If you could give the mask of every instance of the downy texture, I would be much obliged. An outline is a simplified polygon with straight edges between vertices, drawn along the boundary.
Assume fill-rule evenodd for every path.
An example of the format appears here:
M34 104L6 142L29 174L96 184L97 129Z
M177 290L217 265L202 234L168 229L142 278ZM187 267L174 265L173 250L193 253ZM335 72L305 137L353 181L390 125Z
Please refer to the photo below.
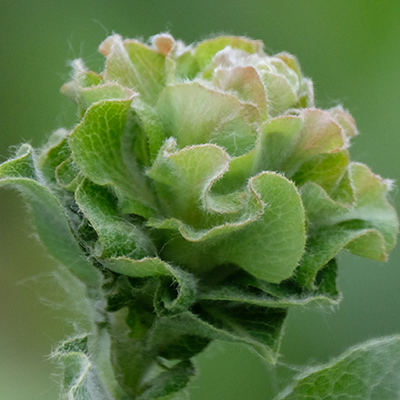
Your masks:
M28 200L39 236L51 254L87 286L87 297L93 306L93 331L62 343L54 355L62 360L66 369L63 394L67 399L86 400L168 399L184 388L195 372L191 359L215 339L245 343L271 364L276 361L282 326L289 307L309 305L332 306L341 299L336 287L336 255L342 250L375 260L385 261L395 244L398 227L396 213L386 198L391 183L372 173L366 165L350 161L348 149L351 138L358 133L353 118L340 107L324 110L314 108L312 81L303 76L295 57L286 53L267 56L260 41L239 37L224 36L187 46L166 33L153 37L150 45L112 35L98 49L107 58L103 73L88 71L81 60L73 61L74 77L61 90L78 104L79 122L73 130L56 130L43 148L35 150L25 143L13 158L0 166L0 185L10 185L20 190Z

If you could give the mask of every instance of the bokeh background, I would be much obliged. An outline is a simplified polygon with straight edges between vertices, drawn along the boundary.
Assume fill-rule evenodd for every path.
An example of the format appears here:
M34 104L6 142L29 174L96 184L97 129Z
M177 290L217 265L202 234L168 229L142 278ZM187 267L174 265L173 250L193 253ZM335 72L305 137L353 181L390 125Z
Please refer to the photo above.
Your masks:
M116 32L126 37L148 37L165 30L189 43L219 33L244 35L263 40L270 54L285 50L298 56L304 73L314 80L318 107L329 108L340 103L355 116L361 134L353 141L352 158L370 165L375 173L400 180L400 2L396 0L200 0L96 0L1 0L0 15L0 160L4 161L9 155L8 147L27 141L38 147L52 131L62 126L72 127L75 122L75 106L58 93L59 88L69 77L68 61L81 56L92 69L102 70L102 57L97 54L97 45L109 34ZM71 313L66 313L63 291L50 275L57 267L36 241L22 201L15 192L0 190L0 398L6 400L56 400L58 391L57 370L47 357L58 341L73 331ZM340 257L340 287L345 297L339 308L330 312L318 310L292 311L286 325L286 335L282 344L282 363L300 367L326 361L352 345L371 338L400 332L400 246L385 265L344 254ZM192 400L269 400L285 380L285 373L270 370L253 354L239 346L217 343L196 360L201 374L189 387ZM400 196L396 187L392 194L393 202L399 205Z

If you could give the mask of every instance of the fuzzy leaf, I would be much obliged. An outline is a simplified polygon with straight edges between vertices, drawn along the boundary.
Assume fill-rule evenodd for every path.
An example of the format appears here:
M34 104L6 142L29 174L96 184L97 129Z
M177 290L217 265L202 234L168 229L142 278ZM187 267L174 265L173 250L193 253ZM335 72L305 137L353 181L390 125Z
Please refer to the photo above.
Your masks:
M148 142L148 148L149 156L152 163L154 161L166 137L162 129L162 125L157 114L154 109L143 102L137 97L132 100L132 106L139 118L138 122L141 126L146 135Z
M131 100L119 101L103 101L92 105L87 111L83 120L70 135L69 141L74 161L82 171L90 180L99 185L110 185L115 189L120 203L119 205L123 213L133 213L148 216L150 212L149 206L153 204L153 196L135 158L131 156L135 154L132 148L139 137L140 129L129 113Z
M99 236L100 248L95 248L95 255L104 258L123 256L139 259L149 254L155 252L151 242L141 230L122 216L118 215L116 204L116 199L107 187L98 186L87 180L84 180L75 193L76 200L81 210Z
M239 66L234 68L219 68L215 70L212 82L215 85L225 91L232 91L238 94L240 99L245 102L249 102L256 105L265 117L267 113L267 102L265 88L255 68L251 66L244 67Z
M211 280L199 286L199 291L198 298L202 300L225 301L265 307L281 308L301 306L302 307L307 306L326 307L338 304L341 299L336 287L337 265L333 258L319 273L316 280L317 281L315 290L304 289L290 281L283 283L279 285L256 279L253 277L240 275L235 278L229 278L226 282L214 284Z
M113 398L104 386L101 379L91 361L89 357L87 346L87 337L79 337L64 342L53 352L52 357L61 362L64 371L63 376L63 394L65 399L72 400L113 400ZM126 400L126 397L120 397L121 400Z
M76 165L71 156L63 162L56 168L56 179L59 185L64 188L74 193L81 182L83 178L83 176L79 169Z
M282 325L286 315L286 309L261 307L253 305L241 304L232 305L227 302L209 302L205 301L196 307L196 315L188 311L172 316L158 318L150 333L156 342L160 336L174 337L178 331L180 335L192 335L212 339L224 340L246 344L269 363L275 364L280 343Z
M157 193L162 203L163 210L165 215L182 220L191 225L195 226L199 224L203 210L206 206L206 195L214 181L228 169L230 158L224 150L217 146L210 144L187 147L179 151L174 151L177 145L173 140L169 140L160 153L152 167L146 174L155 181L156 185Z
M275 57L280 59L290 68L300 77L301 75L301 71L300 66L296 57L290 54L285 52L282 52L277 54L276 53Z
M154 364L154 356L149 352L143 339L143 337L153 320L153 316L149 316L138 304L133 316L128 315L130 310L125 307L115 312L109 314L109 325L108 329L111 339L110 358L114 372L115 377L118 383L129 396L128 399L136 399L140 394L140 387L142 383L144 375L151 369ZM135 331L132 331L132 325L136 325ZM133 322L129 323L129 318L133 319Z
M148 400L159 399L163 397L179 391L185 387L196 372L195 368L191 361L185 360L178 363L152 380L146 384L147 388L144 391L136 400Z
M314 92L313 83L311 79L305 78L303 77L300 84L299 95L299 101L297 107L302 108L313 108L315 107L314 100Z
M225 193L231 190L238 190L244 185L250 177L260 172L268 170L283 172L287 176L301 183L307 180L315 180L330 190L334 196L343 202L347 202L351 196L351 187L346 188L344 179L347 155L346 150L340 150L347 143L340 126L335 123L328 112L317 110L305 110L298 116L282 116L268 120L260 128L258 137L254 149L243 155L235 158L231 161L229 170L216 184L214 189L218 192ZM341 178L343 182L339 182Z
M212 59L219 51L224 49L229 46L230 48L235 49L242 50L250 54L256 53L262 51L263 47L264 47L262 42L257 40L253 40L243 37L225 36L221 36L214 39L206 40L197 45L194 56L196 60L200 70L207 66L207 65Z
M168 276L173 276L173 273L171 273L171 267L166 263L157 257L151 258L152 257L147 257L137 260L125 257L113 257L103 261L104 265L111 270L119 274L120 274L135 278L153 277Z
M81 59L77 59L72 62L73 74L73 78L68 82L61 87L60 92L68 97L77 103L79 107L79 114L81 118L86 108L82 101L81 92L83 88L89 88L93 86L102 85L105 83L102 76L92 71L88 70Z
M374 400L386 400L399 398L400 389L400 335L374 340L352 348L336 359L325 365L310 369L295 377L293 384L279 395L275 400L301 400L306 399L310 400L331 399Z
M129 330L126 324L130 317L126 313L126 308L110 315L112 323L110 328L112 341L111 356L115 375L119 383L129 395L129 398L140 399L160 399L184 388L195 372L193 365L189 360L184 360L171 367L160 368L160 360L157 359L157 355L154 351L154 347L150 346L148 341L146 332L150 327L145 328L144 336L140 337L135 336L134 332ZM134 325L149 324L153 326L152 317L149 321L145 321L146 316L142 314L145 311L136 305L132 322ZM158 336L159 341L165 336Z
M132 40L124 40L118 35L114 35L107 38L99 47L100 52L107 57L107 65L104 74L105 79L116 82L123 86L131 89L138 93L142 99L144 101L151 105L155 105L159 94L164 87L165 75L165 56L138 41Z
M296 280L302 285L312 288L316 273L328 262L339 253L342 249L346 248L358 255L381 261L386 261L386 256L384 240L381 234L377 231L373 229L357 229L351 226L326 227L323 229L314 231L307 242L307 250L302 259L299 268L296 272Z
M252 148L256 138L250 123L259 118L259 113L256 107L240 102L237 97L209 89L196 82L167 86L160 95L157 105L157 112L163 124L167 137L171 136L175 137L180 148L195 144L212 143L225 148L230 155L237 156L243 154Z
M136 95L133 91L118 84L114 83L108 83L100 85L94 86L81 89L79 93L82 106L86 109L90 107L94 103L105 100L111 100L115 99L122 100L128 100L132 99Z
M230 241L227 260L240 266L248 272L258 278L277 283L291 276L304 250L305 241L304 224L304 210L298 192L292 183L280 175L268 172L264 172L251 179L251 186L267 206L262 217L258 221L245 227ZM263 251L259 251L262 247Z
M187 48L180 54L174 57L172 62L171 58L167 58L167 62L170 62L170 79L168 83L171 83L175 81L180 81L186 79L193 80L200 71L198 63L194 55L194 50L190 47Z
M61 205L51 191L41 184L36 174L32 153L32 148L28 145L23 145L19 151L16 158L4 163L0 167L0 186L8 185L20 190L27 200L31 207L34 223L40 238L52 256L63 264L77 277L84 282L90 287L97 287L100 280L100 275L94 267L86 261L86 256L81 249L71 230L67 217Z
M302 186L305 182L314 182L320 186L329 194L333 193L337 187L340 180L346 172L347 167L349 163L349 156L348 151L344 150L336 153L319 155L302 164L298 171L294 175L292 179L298 187Z
M337 152L347 145L347 140L338 124L334 122L329 113L325 111L313 109L305 109L298 117L292 116L285 116L276 118L265 122L261 129L261 135L256 146L256 154L257 170L276 170L285 172L288 177L291 177L303 163L321 154L332 153Z
M337 152L348 145L347 140L342 131L340 126L333 121L328 112L314 109L308 109L303 111L304 125L293 144L293 152L290 159L285 161L285 169L290 176L298 166L309 159L320 154Z
M399 226L395 210L385 197L390 189L391 182L383 180L380 176L373 174L371 170L365 165L360 163L352 163L350 166L350 177L355 193L355 201L356 205L350 213L350 217L354 219L365 219L372 228L376 229L385 237L386 249L388 253L394 248L396 241Z
M253 193L249 192L247 193L239 193L239 197L233 196L227 196L209 197L207 203L212 205L208 210L210 214L205 214L205 221L213 227L201 229L201 225L197 228L187 224L175 218L161 219L150 219L148 223L149 227L174 231L178 231L187 242L201 242L211 240L204 246L208 247L212 243L211 239L221 236L219 239L223 239L222 236L239 230L245 226L257 220L263 212L263 205L261 200ZM180 242L178 238L172 233L176 241L171 247L182 246L181 251L191 251L189 248L184 249L185 245L190 246L190 243ZM191 249L196 252L195 246ZM212 214L213 210L217 212ZM179 252L177 247L175 251Z
M268 101L268 108L269 114L273 117L277 116L282 113L288 109L295 107L298 102L298 98L292 86L286 77L280 74L266 71L261 74L262 80L266 88L266 94Z
M156 312L160 314L181 312L187 310L194 302L196 298L196 279L188 273L170 265L158 258L151 258L147 257L140 260L136 260L125 257L109 258L103 262L104 266L115 272L134 278L155 277L164 277L164 279L159 287L154 300Z
M162 357L168 360L187 360L202 352L211 341L209 338L198 336L199 335L183 334L178 331L174 332L170 331L168 337L164 336L157 342L156 338L152 337L156 340L152 344L160 357Z
M303 123L302 118L294 116L284 116L269 120L260 127L260 135L257 141L255 148L254 164L253 169L255 171L270 170L282 171L284 162L289 156L292 151L292 147L295 139L303 127Z
M344 134L348 137L352 137L358 134L358 131L355 122L353 118L349 113L345 111L339 106L334 108L329 111L331 115L335 122L336 122L340 125L343 130Z
M398 224L395 211L385 198L388 188L386 182L378 176L373 174L364 164L352 163L349 168L351 183L354 190L354 204L349 208L335 202L328 195L321 187L313 183L308 183L301 188L301 194L310 224L308 233L307 250L298 269L296 279L300 283L311 288L316 272L341 250L345 248L357 255L385 262L389 253L395 244L398 231Z
M291 276L298 263L304 250L305 239L304 212L300 197L294 184L282 176L272 172L263 172L249 181L249 189L261 203L265 205L263 214L259 216L255 214L256 219L240 224L226 224L205 232L201 236L201 231L193 236L189 236L188 241L174 237L164 248L163 256L175 263L183 263L192 268L201 270L205 268L230 262L239 266L257 278L277 283ZM213 237L213 240L205 240Z
M52 133L47 143L44 147L37 161L37 167L41 172L45 178L49 182L56 182L56 168L62 163L70 157L71 153L68 143L67 137L69 133L66 129L60 129Z

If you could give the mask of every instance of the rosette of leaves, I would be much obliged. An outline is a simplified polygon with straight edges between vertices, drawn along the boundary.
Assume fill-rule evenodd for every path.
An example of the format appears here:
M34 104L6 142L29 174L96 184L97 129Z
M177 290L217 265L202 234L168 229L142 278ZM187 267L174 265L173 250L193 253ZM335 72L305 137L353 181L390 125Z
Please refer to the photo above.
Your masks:
M341 250L384 262L395 244L398 227L396 213L386 198L391 183L372 173L366 165L349 161L349 140L358 133L353 118L340 107L324 110L314 108L312 82L303 76L296 59L287 53L267 56L261 42L241 37L222 36L189 47L165 33L153 37L150 45L112 35L101 44L100 51L106 58L105 70L99 74L88 70L80 59L73 62L74 76L61 90L79 105L79 123L73 130L58 129L43 148L35 150L25 143L14 157L0 166L0 185L10 185L20 190L28 200L39 236L50 253L87 286L87 297L93 306L93 331L63 343L55 353L65 364L65 392L69 399L148 399L169 398L185 387L195 372L191 359L215 339L245 343L270 363L276 362L282 326L289 307L311 305L332 306L341 299L336 287L336 256Z

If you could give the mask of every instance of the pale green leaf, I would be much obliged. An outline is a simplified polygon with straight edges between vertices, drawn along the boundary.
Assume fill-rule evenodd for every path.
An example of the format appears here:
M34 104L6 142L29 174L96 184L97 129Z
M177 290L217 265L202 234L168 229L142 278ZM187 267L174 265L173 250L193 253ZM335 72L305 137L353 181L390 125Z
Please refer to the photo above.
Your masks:
M297 96L299 89L300 82L300 78L299 74L295 71L283 60L279 57L274 56L270 58L270 64L273 68L272 70L276 73L286 78L296 96Z
M110 185L115 189L119 202L119 206L123 213L134 213L147 216L151 213L149 207L153 206L154 199L145 177L142 173L138 160L133 157L135 145L141 140L141 130L134 118L133 111L130 111L131 100L103 101L92 105L87 111L83 120L70 135L69 142L74 160L85 176L97 184L102 185Z
M298 102L298 98L292 86L286 77L280 74L267 71L263 71L261 74L261 78L266 88L266 94L268 101L268 111L271 116L274 117L278 115L291 108L295 107Z
M313 83L311 79L303 77L300 84L299 95L299 101L297 105L298 108L313 108L315 107L314 98L314 94Z
M255 166L257 164L255 160L256 156L256 150L254 149L241 156L233 158L232 159L229 165L229 170L217 181L215 183L212 188L213 192L226 194L231 193L235 191L243 189L247 184L250 177L255 175L258 171L256 171Z
M355 200L354 197L354 189L351 182L349 174L349 169L347 169L334 188L330 192L329 194L334 201L349 208L353 205Z
M345 248L358 255L381 261L386 261L387 257L384 239L380 233L374 229L358 229L355 227L343 225L324 227L324 228L313 232L308 239L306 248L306 252L301 260L299 268L296 272L296 280L302 285L312 288L315 277L317 272L343 249Z
M212 82L215 85L225 91L236 93L241 100L245 102L249 102L256 105L264 116L264 118L267 118L267 101L265 88L256 69L251 66L238 66L234 68L219 68L215 70Z
M38 168L48 182L56 182L56 168L62 163L70 157L71 151L69 147L67 138L69 133L66 129L59 129L52 133L48 141L41 151L36 163Z
M343 149L348 145L347 139L339 125L333 120L328 112L315 109L307 109L302 112L302 116L304 120L304 125L298 134L296 140L293 144L293 151L289 159L285 160L284 168L290 177L302 163L311 158L320 154L329 153L333 153Z
M220 147L210 144L187 147L176 152L176 143L172 138L164 145L151 169L146 174L155 181L158 196L161 201L161 212L166 216L179 219L192 226L200 226L202 214L207 206L207 201L206 196L214 181L218 179L228 168L230 159L229 155Z
M395 209L388 201L386 197L392 184L390 180L385 180L373 173L366 165L359 163L352 163L350 166L350 178L354 188L356 205L350 212L349 217L353 219L362 219L367 221L371 228L375 228L382 234L385 239L387 252L389 252L395 247L399 226Z
M116 83L108 83L100 85L83 88L79 92L80 100L82 105L85 109L89 108L92 104L104 100L128 100L132 99L136 95L133 91L120 85Z
M62 162L56 169L56 178L59 185L68 190L72 192L76 192L75 191L83 179L83 175L78 168L71 157Z
M341 356L324 365L308 369L294 378L293 384L276 397L276 400L318 400L322 399L329 400L349 399L356 400L390 400L398 399L400 394L400 336L394 336L378 339L354 347L347 351Z
M179 239L175 236L165 245L162 256L174 263L182 263L191 268L200 270L228 262L236 264L257 278L278 283L291 276L303 253L305 241L305 218L304 211L300 197L294 184L281 175L271 172L263 172L249 181L249 191L252 195L248 204L256 203L247 208L252 211L247 213L247 220L239 220L235 223L221 225L210 230L200 231L191 236L187 236L181 231L183 236L189 240ZM258 216L257 202L265 205L263 214ZM213 237L213 240L204 240Z
M203 221L205 221L205 226L209 225L210 227L203 228L199 227L194 227L182 221L175 218L159 219L153 218L148 221L148 226L163 229L174 230L179 231L182 236L186 241L193 242L200 242L237 231L249 224L257 220L263 212L264 207L262 201L254 193L249 190L247 192L237 193L232 193L233 196L227 195L215 196L211 195L207 196L207 204L210 208L204 212ZM212 241L210 240L206 246L210 245ZM212 261L212 256L208 258ZM191 249L195 252L195 248ZM190 252L190 249L185 249Z
M308 240L305 253L296 277L300 283L311 287L316 272L341 250L345 248L357 255L381 261L387 260L388 254L395 244L398 231L398 224L395 211L386 198L388 190L388 184L380 177L372 173L364 164L352 163L349 167L350 184L354 192L354 203L348 207L335 202L320 186L313 183L307 183L300 189L309 222Z
M140 259L149 254L153 254L155 250L149 238L134 224L122 216L117 213L117 202L114 196L107 187L102 187L94 184L86 179L81 184L75 193L76 202L83 213L97 233L99 238L100 246L94 249L96 256L104 258L124 256Z
M86 260L86 256L81 249L72 231L65 213L59 202L52 192L47 188L38 180L35 169L32 154L32 148L28 145L23 145L19 151L16 158L4 163L0 167L0 186L8 185L20 190L25 197L31 208L34 224L41 240L52 256L63 264L76 276L89 286L96 288L100 280L100 273Z
M319 155L302 164L298 171L293 175L292 179L299 187L308 182L314 182L320 186L330 195L335 192L340 181L346 172L349 161L349 155L346 149L338 152Z
M80 91L84 88L88 88L94 86L100 85L105 83L102 76L94 72L87 69L82 59L75 59L71 64L73 71L73 75L72 79L61 87L60 92L75 101L80 105L81 100L80 97Z
M150 107L145 103L140 100L138 96L132 100L132 107L135 111L138 117L137 123L141 126L147 138L148 142L148 151L150 160L152 163L155 159L166 137L162 129L162 125L157 114L154 109L154 107Z
M178 81L184 79L188 79L193 80L200 71L199 64L194 56L194 52L192 48L187 48L187 50L175 58L173 73L174 77L170 79Z
M72 400L95 400L99 399L120 400L128 400L129 398L116 381L111 367L109 350L110 346L110 337L104 328L101 328L87 336L77 336L60 343L51 356L55 360L59 363L63 370L63 386L61 394L65 399Z
M289 178L295 173L303 163L321 154L332 153L338 152L347 146L347 140L341 128L331 117L330 112L314 109L307 109L300 112L300 116L285 116L276 118L265 122L261 129L261 136L258 141L256 147L258 167L270 170L276 170L284 172Z
M257 140L254 152L255 152L253 171L258 172L265 170L284 171L284 162L288 159L292 152L293 144L304 125L304 123L301 117L293 116L283 116L266 121L260 128L260 134Z
M244 37L226 36L221 36L216 38L203 41L196 46L194 56L199 66L200 70L207 66L207 65L218 52L224 49L228 46L233 49L243 50L249 54L257 53L262 51L264 46L262 42L258 40L252 40Z
M172 136L176 138L179 147L183 147L196 144L212 143L225 148L230 155L237 156L248 152L254 145L256 136L250 123L259 120L259 113L256 107L243 103L235 96L210 89L196 82L168 85L160 95L157 105L157 111L162 123L167 137Z
M334 201L322 187L313 182L308 182L300 188L300 192L305 209L306 209L307 217L311 227L317 227L335 224L337 222L341 222L346 219L344 216L349 212L349 208Z
M116 82L123 86L131 89L138 93L143 101L151 105L155 105L159 94L165 85L165 56L155 50L136 40L124 40L118 35L113 35L108 38L101 44L99 49L101 53L107 57L107 62L106 69L104 73L105 80Z
M62 395L65 400L114 400L114 397L108 392L101 379L95 367L89 357L87 346L87 337L78 337L64 342L53 352L52 357L61 363L63 367L63 388ZM119 400L127 400L127 396L120 396Z
M286 52L282 52L277 54L273 57L275 57L280 59L291 69L300 77L301 77L301 70L300 66L296 57Z
M152 168L148 171L148 175L155 180L155 186L159 196L161 216L149 219L148 226L164 229L178 230L185 239L192 242L205 240L237 230L256 219L262 213L263 205L260 199L248 188L244 191L225 194L218 194L211 191L214 184L228 169L230 158L226 152L217 146L211 144L192 146L176 151L176 142L171 138L164 146Z
M229 239L227 259L238 265L257 278L277 283L291 276L299 261L304 250L305 240L304 211L300 197L293 183L282 176L271 172L263 172L249 181L252 188L266 205L264 213L257 222L247 225L233 237Z
M331 115L335 122L339 124L343 130L344 134L348 137L352 137L357 135L358 131L355 122L353 118L348 112L344 111L342 107L338 106L328 111L332 114Z
M341 149L345 144L342 129L332 119L329 113L318 110L305 110L297 116L288 115L267 120L260 128L258 137L253 150L231 161L229 170L215 186L215 190L221 193L240 189L251 176L266 170L278 171L293 179L300 184L309 180L314 180L324 185L338 199L343 202L350 201L352 189L348 184L346 187L346 151Z
M114 257L103 261L104 265L111 270L117 273L131 277L137 278L152 277L169 276L173 276L173 273L171 272L171 268L168 264L157 257L146 257L137 260L125 257Z

